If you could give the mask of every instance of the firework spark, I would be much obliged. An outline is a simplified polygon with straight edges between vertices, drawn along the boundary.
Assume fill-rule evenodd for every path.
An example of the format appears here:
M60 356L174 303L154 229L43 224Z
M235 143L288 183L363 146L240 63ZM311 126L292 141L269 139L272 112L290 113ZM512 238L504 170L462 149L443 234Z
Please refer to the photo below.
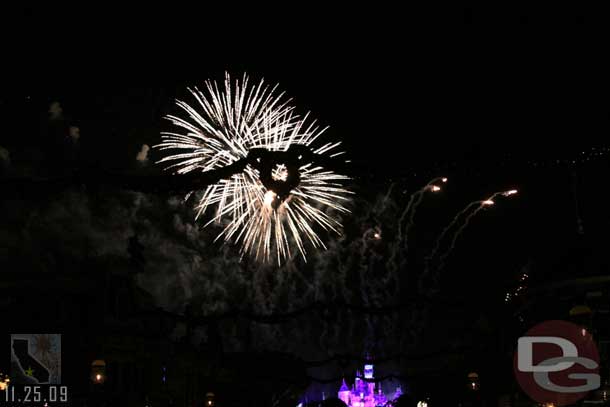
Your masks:
M402 259L397 262L404 262L405 257L402 256L402 251L407 252L408 248L408 241L409 233L414 224L415 216L418 207L423 200L424 194L426 191L437 192L442 189L437 183L445 183L449 180L445 177L439 177L433 179L421 188L412 193L406 207L402 212L398 221L398 227L396 241L396 245L392 248L392 253L388 262L391 273L397 273L399 268L396 263L398 258ZM404 235L403 238L403 226L402 226L407 215L409 216Z
M343 185L349 178L322 167L313 158L325 157L335 158L341 154L337 149L339 142L318 145L317 141L324 131L306 116L299 117L283 94L261 81L256 85L250 85L247 75L233 83L227 73L223 87L212 81L206 81L204 92L196 88L189 90L198 103L194 107L181 100L176 105L186 114L185 118L173 115L167 117L179 131L162 133L162 142L156 147L162 150L171 150L171 154L158 161L170 164L168 168L178 174L210 171L225 167L242 160L249 160L243 171L207 187L199 198L196 219L214 206L215 213L205 225L215 223L224 227L218 238L240 244L242 255L251 254L268 261L275 250L278 263L293 255L292 245L296 246L301 256L306 257L305 244L326 248L317 231L324 230L339 233L342 225L329 214L329 208L339 212L347 212L345 205L350 193ZM294 151L304 152L290 155Z
M468 204L464 209L457 213L450 223L442 230L437 239L431 253L428 257L428 261L433 260L437 255L443 240L449 231L455 227L458 223L462 217L464 215L469 212L472 208L481 204L481 201L476 201Z
M498 196L503 196L507 197L516 194L518 190L514 190L503 191L494 193L487 199L471 202L453 218L451 222L445 227L439 235L430 254L426 259L426 266L420 278L420 285L423 284L425 278L427 278L431 272L431 264L435 258L439 257L439 263L435 269L439 270L443 269L447 258L451 253L455 247L457 240L464 231L474 217L482 210L487 207L495 205L494 199ZM448 248L442 255L438 255L442 242L450 231L454 229L458 225L460 225L454 233ZM460 224L461 219L465 220Z
M442 268L446 259L454 248L457 241L460 236L469 224L472 219L482 210L487 206L491 206L495 204L494 199L498 196L503 196L507 197L516 194L518 190L511 190L507 191L495 192L492 196L485 200L472 202L474 204L478 204L477 208L465 218L464 222L456 232L453 237L450 245L447 251L440 257L441 263L440 269Z
M445 177L438 177L440 178L435 178L430 181L424 186L411 195L410 199L398 222L398 238L400 242L403 238L402 233L402 224L406 216L409 215L407 226L405 232L405 247L407 247L407 242L410 229L413 227L415 214L418 207L422 202L425 191L437 192L441 190L441 187L437 185L439 182L446 183L448 179Z

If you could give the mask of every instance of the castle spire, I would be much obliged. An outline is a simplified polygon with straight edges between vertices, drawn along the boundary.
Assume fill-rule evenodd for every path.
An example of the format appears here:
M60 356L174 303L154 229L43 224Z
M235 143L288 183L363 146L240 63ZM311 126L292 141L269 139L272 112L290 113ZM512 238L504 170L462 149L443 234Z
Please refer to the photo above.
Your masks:
M349 391L349 388L346 383L345 378L343 378L342 383L342 385L339 391L341 392L345 391Z
M349 405L350 401L350 390L345 381L345 378L343 378L342 383L342 385L338 393L338 397L341 401L347 405Z

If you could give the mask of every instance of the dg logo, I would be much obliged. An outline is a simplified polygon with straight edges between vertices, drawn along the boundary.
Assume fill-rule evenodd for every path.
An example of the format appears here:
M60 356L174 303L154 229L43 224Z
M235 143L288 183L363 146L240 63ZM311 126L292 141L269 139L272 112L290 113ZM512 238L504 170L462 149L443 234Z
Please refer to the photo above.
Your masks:
M518 345L514 357L514 369L516 378L522 389L534 400L540 403L551 403L556 406L567 406L573 404L582 399L591 391L600 387L599 363L599 354L592 336L585 328L565 321L546 321L534 327L518 340Z

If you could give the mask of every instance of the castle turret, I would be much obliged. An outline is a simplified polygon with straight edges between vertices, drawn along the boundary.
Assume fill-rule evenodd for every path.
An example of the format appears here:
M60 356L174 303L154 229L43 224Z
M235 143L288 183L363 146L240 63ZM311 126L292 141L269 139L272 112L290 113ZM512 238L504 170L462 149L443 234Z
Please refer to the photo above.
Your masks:
M382 391L381 385L379 385L377 389L377 391L374 398L375 402L375 406L384 406L386 405L388 400Z
M362 390L363 380L362 382L362 377L359 370L356 373L356 375L354 383L354 390L355 392L359 392Z
M350 400L350 390L345 381L345 379L343 379L341 388L340 389L338 393L338 398L347 405L349 406Z
M373 379L373 365L371 364L366 364L364 367L364 378L367 379Z
M366 381L366 394L371 395L375 394L374 393L375 384L374 379L374 368L372 364L366 364L364 367L364 378Z

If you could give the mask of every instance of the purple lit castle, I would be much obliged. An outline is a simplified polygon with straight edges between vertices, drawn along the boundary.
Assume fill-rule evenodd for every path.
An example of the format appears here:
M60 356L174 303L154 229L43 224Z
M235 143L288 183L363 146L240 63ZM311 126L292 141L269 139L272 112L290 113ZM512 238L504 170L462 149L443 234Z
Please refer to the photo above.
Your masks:
M344 379L338 394L338 398L342 401L349 407L383 407L387 406L389 402L398 399L403 393L400 385L398 385L392 397L388 398L383 392L379 383L375 383L373 373L373 364L366 364L364 367L364 380L359 371L356 374L355 382L350 389Z

